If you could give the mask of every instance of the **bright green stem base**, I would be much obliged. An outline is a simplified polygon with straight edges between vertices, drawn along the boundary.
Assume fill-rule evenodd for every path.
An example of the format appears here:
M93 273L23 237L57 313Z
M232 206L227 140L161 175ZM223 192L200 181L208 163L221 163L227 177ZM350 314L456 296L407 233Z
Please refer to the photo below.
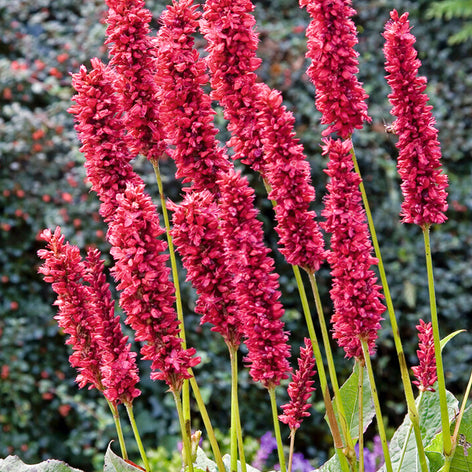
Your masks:
M358 379L358 394L359 416L359 441L358 439L359 447L359 470L364 472L364 430L363 426L364 422L363 413L363 384L364 370L362 365L356 360L358 363L359 376Z
M282 439L281 440L280 424L278 418L277 406L276 399L275 391L275 387L273 387L268 389L269 394L271 403L272 412L274 428L275 436L277 443L277 447L280 469L281 472L286 472L286 468Z
M183 455L185 459L184 462L187 467L189 472L193 472L193 465L191 444L190 437L188 433L187 428L183 414L182 405L180 397L180 392L171 391L173 395L175 402L177 411L180 425L183 444Z
M452 455L452 441L449 433L450 429L444 373L440 343L440 339L438 318L436 304L433 270L429 234L430 227L428 224L423 230L428 281L430 303L431 317L433 333L435 353L438 382L438 391L440 403L442 428L443 434L443 447L446 458Z
M362 340L362 346L365 364L367 369L372 397L377 420L378 430L382 445L382 448L384 455L386 471L389 472L393 472L388 446L380 405L371 362L370 356L369 349L365 340Z
M140 453L146 472L150 472L150 467L143 445L139 433L134 416L133 412L133 408L131 404L129 405L125 405L129 418L131 425Z
M402 343L391 296L378 240L373 219L359 167L357 161L354 148L352 147L351 152L352 159L356 173L361 177L361 181L359 185L365 210L372 241L374 247L375 255L378 260L378 268L386 303L398 358L403 386L408 409L409 418L413 425L419 458L422 472L428 472L428 468L422 440L419 422L419 416L417 408L403 348Z
M116 403L113 403L106 399L113 416L113 418L119 442L122 458L126 460L128 459L128 456L126 448L122 429L119 415L118 406Z

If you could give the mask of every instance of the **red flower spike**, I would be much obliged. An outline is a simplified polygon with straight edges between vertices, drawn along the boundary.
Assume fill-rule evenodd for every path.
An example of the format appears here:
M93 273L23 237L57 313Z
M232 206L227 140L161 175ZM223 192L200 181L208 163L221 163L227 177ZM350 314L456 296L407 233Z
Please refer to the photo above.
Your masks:
M246 179L237 172L233 171L221 176L219 183L221 191L220 203L223 234L230 264L229 270L235 275L236 297L244 328L245 342L249 352L245 360L250 368L250 374L254 381L260 381L267 389L277 386L281 380L287 378L291 369L288 360L290 348L287 342L288 337L281 319L284 311L279 299L280 295L278 276L274 271L274 262L268 255L269 250L264 246L262 224L256 217L258 213L253 204L255 192L249 187Z
M351 0L300 0L300 8L305 6L312 19L306 31L308 52L305 57L312 58L312 63L306 72L316 88L316 107L322 114L321 123L329 125L322 133L324 137L334 132L344 139L349 138L355 129L361 129L364 121L372 121L367 112L366 100L368 96L355 75L359 72L358 65L358 53L353 49L358 42L356 28L351 18L357 13L351 6Z
M359 176L354 170L351 154L352 144L350 140L334 140L329 138L324 141L323 154L329 154L329 162L326 172L331 179L327 186L328 193L325 198L325 208L321 214L327 219L322 225L327 232L331 233L331 248L328 258L334 283L330 292L334 307L332 320L334 332L333 336L346 353L346 357L355 357L363 360L362 340L366 341L371 355L375 350L375 343L385 307L379 300L383 297L374 272L370 267L378 262L372 255L372 248L360 191L358 187L361 180Z
M418 76L418 70L421 64L414 46L416 39L410 32L411 28L408 19L408 12L399 17L398 11L394 10L390 13L391 19L386 25L383 35L385 39L384 53L386 60L385 67L388 74L385 78L393 91L388 95L392 106L391 114L397 117L392 126L398 136L397 148L399 149L397 168L402 181L401 187L404 199L401 212L402 222L416 224L422 227L446 221L448 178L442 171L440 162L441 154L435 120L431 113L432 107L427 104L429 98L424 92L427 85L426 77Z
M199 57L198 51L194 47L194 40L191 35L197 30L199 14L191 0L182 0L167 7L161 18L162 25L158 35L159 52L157 60L158 68L155 80L160 88L161 117L170 142L174 147L172 155L177 167L176 176L186 182L192 182L192 190L199 191L206 189L215 194L219 191L216 184L218 171L228 171L230 163L222 148L219 148L215 137L218 131L213 122L214 112L211 105L211 98L201 89L208 81L205 61Z
M412 367L412 370L417 380L412 383L417 385L420 391L435 391L433 387L434 384L437 380L437 372L432 325L431 323L426 323L420 319L420 323L417 326L419 342L419 348L417 352L419 362L419 366Z
M211 193L205 190L199 193L195 192L188 193L181 204L174 207L172 236L175 244L183 260L183 264L187 271L187 278L195 288L199 297L196 303L195 312L202 314L201 323L207 322L213 324L212 330L221 334L228 345L237 348L241 342L242 336L241 318L235 298L234 275L230 272L228 256L225 250L225 244L220 225L220 210Z
M120 118L121 112L112 84L116 78L113 72L96 58L91 60L92 70L88 73L85 67L81 67L79 73L72 75L72 85L78 93L72 98L76 103L69 108L69 112L75 115L75 128L82 144L81 151L86 158L85 166L88 178L102 203L99 212L107 223L113 218L117 206L116 195L124 191L127 182L141 183L141 179L133 170L130 162L132 158L124 140L124 133L123 124Z
M136 333L135 340L144 342L141 352L144 359L151 360L152 379L164 380L172 391L179 391L184 379L191 378L188 369L199 363L200 358L193 357L196 351L192 348L184 350L179 335L179 324L174 307L174 286L169 280L170 269L166 266L168 256L163 253L167 247L166 243L158 238L165 232L160 226L156 209L150 197L144 193L144 185L129 184L124 193L117 196L118 207L114 219L110 225L108 236L112 247L110 251L116 262L112 272L118 283L117 289L122 291L119 303L127 315L126 321Z
M130 133L125 137L133 155L141 153L150 160L158 160L166 155L166 148L159 109L159 104L156 98L158 89L154 79L156 68L156 57L157 51L155 40L149 36L152 14L146 9L144 0L105 0L109 8L107 20L107 39L105 44L109 44L110 60L110 66L116 70L117 76L113 84L120 100L120 105L124 113L123 122Z
M300 347L300 356L298 359L298 369L293 375L288 388L288 393L291 401L281 407L285 414L279 416L279 420L284 423L289 425L291 430L295 430L299 428L304 417L310 416L309 410L311 406L310 399L312 392L315 391L313 378L316 373L315 366L315 360L312 345L310 340L306 338L304 340L305 347Z

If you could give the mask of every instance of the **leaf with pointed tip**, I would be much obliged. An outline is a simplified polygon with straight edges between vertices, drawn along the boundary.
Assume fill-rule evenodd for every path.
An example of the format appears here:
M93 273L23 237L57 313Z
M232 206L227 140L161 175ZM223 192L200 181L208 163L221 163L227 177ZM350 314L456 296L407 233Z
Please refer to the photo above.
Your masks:
M111 448L111 442L110 442L107 449L105 456L104 463L104 472L142 472L144 469L137 465L127 462L113 452Z
M18 456L9 456L4 459L0 459L0 471L3 472L81 472L80 470L72 467L62 461L54 460L47 460L38 464L30 465L23 463Z
M440 341L440 345L441 353L447 343L453 338L457 335L461 333L467 331L463 329L462 330L458 330L452 333L451 333Z

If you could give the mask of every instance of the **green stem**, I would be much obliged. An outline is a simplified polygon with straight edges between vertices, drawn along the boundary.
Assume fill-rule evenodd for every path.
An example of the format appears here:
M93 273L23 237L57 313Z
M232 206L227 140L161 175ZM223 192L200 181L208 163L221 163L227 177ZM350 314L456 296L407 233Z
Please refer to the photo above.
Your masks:
M179 335L182 340L182 345L183 349L186 349L186 340L184 322L182 302L178 270L174 247L170 230L171 230L170 221L167 209L162 181L158 161L153 159L152 163L158 187L160 198L162 212L164 220L171 264L172 276L175 289L177 317L180 323L180 330ZM182 387L182 399L183 411L187 433L189 436L191 433L190 396L189 381L185 380Z
M438 382L438 390L441 412L441 419L443 435L443 447L446 458L452 455L452 443L450 433L449 415L448 410L444 372L440 342L439 327L435 294L433 269L429 233L430 225L426 225L423 229L426 262L427 270L429 293L431 315L433 334L435 353Z
M338 412L338 416L343 435L346 442L348 454L348 459L351 458L350 462L355 464L355 452L354 445L347 422L343 403L339 386L330 343L330 338L325 320L320 296L316 279L314 273L308 272L310 282L315 302L316 309L322 334L323 341L328 365L329 372L334 394L334 399Z
M358 380L358 393L359 415L359 469L361 472L364 471L364 441L363 420L364 422L363 413L363 379L364 369L360 362L356 360L358 367L359 371Z
M374 403L374 407L377 419L378 430L381 440L384 457L385 461L386 471L389 472L393 472L390 455L389 453L387 440L378 396L370 357L369 349L365 340L361 340L364 358L369 378L370 386L372 397Z
M107 399L106 399L113 416L113 418L119 442L121 453L124 460L128 460L128 456L125 443L119 415L118 406L116 403L111 402Z
M300 270L298 266L292 266L297 283L304 315L313 349L324 402L326 410L328 424L333 438L334 445L342 467L343 472L349 472L350 468L344 450L343 442L333 407L327 381L323 360L309 307L307 296L301 276Z
M403 386L410 420L413 425L419 458L422 472L428 472L428 467L420 430L419 417L405 356L391 296L378 240L369 203L356 157L354 147L350 150L355 170L361 179L359 186L361 192L363 203L365 209L372 241L374 247L375 255L378 260L378 268L386 303L393 336L398 358Z
M285 458L284 456L282 438L281 440L280 424L278 418L277 406L276 402L275 387L268 388L271 403L273 420L274 428L275 435L277 443L277 447L280 469L281 472L286 472Z
M134 416L133 412L133 408L131 404L127 405L125 404L128 415L131 425L140 453L146 472L150 472L150 467L143 445L139 433Z
M204 402L199 388L195 378L192 371L190 370L192 377L190 378L190 382L194 396L195 398L207 432L208 438L210 442L215 460L217 464L219 472L224 472L226 471L225 467L215 434Z
M178 415L182 438L183 444L183 455L185 459L183 464L188 466L188 471L193 472L193 467L192 452L191 447L190 436L187 431L187 427L185 421L183 413L182 405L180 397L180 392L172 391L174 398Z
M289 454L288 467L287 472L291 472L292 470L293 459L294 449L294 443L296 431L296 428L292 428L294 429L291 429L290 438L290 445Z

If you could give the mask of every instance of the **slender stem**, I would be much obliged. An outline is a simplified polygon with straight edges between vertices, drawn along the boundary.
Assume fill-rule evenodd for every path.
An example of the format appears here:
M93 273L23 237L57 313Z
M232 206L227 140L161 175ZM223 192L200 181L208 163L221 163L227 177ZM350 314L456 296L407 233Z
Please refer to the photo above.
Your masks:
M182 345L183 349L186 349L186 340L184 322L182 302L178 270L174 247L170 230L171 230L169 217L166 204L164 191L160 172L159 165L157 160L153 160L152 163L158 187L161 203L161 207L165 225L170 260L171 264L172 276L175 289L177 317L181 325L179 335L182 340ZM183 411L187 433L189 436L191 433L190 396L189 381L185 380L182 387L182 399Z
M364 422L363 413L363 377L364 369L362 363L356 360L358 367L359 371L358 378L358 393L359 415L359 469L361 472L364 471L364 441L363 420Z
M299 266L292 266L297 283L303 310L316 362L319 379L326 410L328 423L333 439L334 445L342 467L343 472L347 472L353 467L349 467L344 449L343 442L333 407L327 381L323 360L310 311L307 297L301 276Z
M188 434L183 414L182 403L180 397L180 392L172 391L174 398L178 415L182 438L183 443L183 447L184 465L187 465L189 472L193 472L193 464L190 437Z
M275 387L268 388L271 403L273 420L274 428L275 435L277 443L277 447L280 469L281 472L286 472L285 458L284 456L282 438L281 440L280 424L278 418L277 406L276 402Z
M139 433L134 416L133 412L133 408L131 404L125 405L131 425L140 453L146 472L150 472L150 467L143 445Z
M441 412L441 419L443 434L443 447L446 458L452 454L452 443L450 433L449 415L448 410L444 372L440 342L439 327L435 295L433 269L429 233L430 225L426 225L423 229L424 240L429 292L431 316L432 324L435 353L438 383L438 390Z
M296 427L291 429L290 438L290 445L289 454L288 467L287 472L291 472L292 470L293 459L294 449L294 444L296 431Z
M106 399L110 409L112 413L119 442L122 458L126 460L128 459L128 456L125 443L119 415L118 406L116 403L111 402L107 399Z
M329 372L334 394L334 399L338 412L338 416L343 435L345 439L348 451L348 458L350 457L355 458L355 452L354 445L347 422L343 403L339 386L330 343L330 338L325 320L320 296L315 276L313 272L308 272L310 282L313 293L324 345L328 366Z
M216 461L219 472L226 472L225 466L223 462L222 457L210 419L204 402L199 388L195 378L191 370L190 369L190 373L192 373L192 377L190 378L190 382L194 396L196 400L199 410L203 420L212 449L215 461Z
M384 456L385 460L385 464L387 472L393 472L388 446L380 405L371 362L369 350L367 344L365 340L361 340L364 358L369 378L370 386L372 397L374 403L374 407L377 419L378 429L379 435L381 439Z
M399 363L402 381L410 419L413 425L419 458L422 472L428 472L428 467L420 430L419 417L405 356L391 296L378 240L369 203L356 157L354 147L350 150L355 170L362 180L359 185L366 214L376 257L378 260L378 268L386 303L396 350Z

